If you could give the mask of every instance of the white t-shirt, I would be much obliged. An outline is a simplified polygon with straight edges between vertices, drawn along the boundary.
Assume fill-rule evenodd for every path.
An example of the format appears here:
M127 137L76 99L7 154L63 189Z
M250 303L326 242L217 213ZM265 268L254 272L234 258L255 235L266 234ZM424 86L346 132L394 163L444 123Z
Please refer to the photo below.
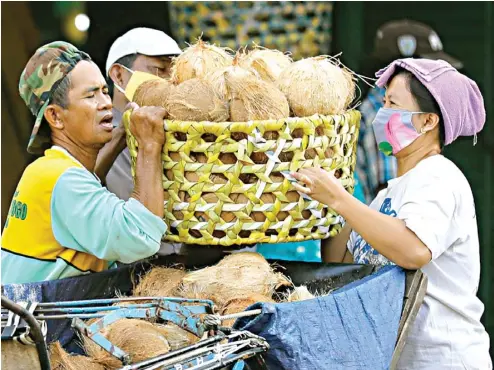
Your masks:
M432 254L432 261L422 268L428 279L427 293L408 337L399 362L399 369L435 370L440 369L493 369L489 353L489 337L480 321L485 306L476 296L480 275L480 257L476 215L473 196L468 182L456 165L441 155L435 155L423 160L414 168L401 177L389 181L387 189L382 190L369 207L383 213L404 220L408 228L413 231L430 250ZM352 231L348 245L349 251L353 254L355 263L374 264L390 264L391 262L377 252L356 233Z

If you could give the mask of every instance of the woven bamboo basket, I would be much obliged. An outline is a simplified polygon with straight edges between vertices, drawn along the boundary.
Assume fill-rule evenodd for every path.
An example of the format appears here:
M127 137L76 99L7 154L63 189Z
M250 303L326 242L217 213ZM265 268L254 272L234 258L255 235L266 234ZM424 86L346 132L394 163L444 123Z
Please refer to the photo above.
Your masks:
M342 220L340 216L320 203L299 195L282 174L317 165L327 170L333 170L348 192L353 193L354 187L353 173L356 161L356 146L361 115L358 111L352 110L340 115L325 116L319 115L302 118L289 118L278 120L242 122L188 122L165 119L164 124L166 141L162 152L163 168L163 189L165 193L164 220L168 227L164 239L168 241L204 245L230 246L244 244L292 242L325 238L336 235L341 229ZM131 157L132 173L134 180L138 143L129 130L130 112L125 112L124 119L127 135L127 143Z

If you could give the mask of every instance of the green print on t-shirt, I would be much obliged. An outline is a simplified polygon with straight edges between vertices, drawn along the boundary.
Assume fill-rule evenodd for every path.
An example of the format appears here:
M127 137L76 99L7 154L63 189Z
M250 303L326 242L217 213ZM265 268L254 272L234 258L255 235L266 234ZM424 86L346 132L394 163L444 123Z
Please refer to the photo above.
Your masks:
M15 199L18 195L19 193L17 190L14 195L14 199L12 201L9 213L5 224L5 229L8 225L10 217L14 217L20 220L25 220L27 216L28 208L27 204L24 203Z

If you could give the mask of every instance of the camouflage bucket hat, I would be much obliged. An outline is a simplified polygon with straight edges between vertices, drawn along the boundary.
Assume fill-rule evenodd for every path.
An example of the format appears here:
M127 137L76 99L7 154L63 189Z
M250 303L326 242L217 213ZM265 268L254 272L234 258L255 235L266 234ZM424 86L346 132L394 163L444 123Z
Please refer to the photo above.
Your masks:
M36 119L28 145L27 152L34 154L40 154L47 146L51 144L51 139L45 135L38 134L40 127L46 108L49 104L53 93L61 82L80 61L85 60L91 61L89 55L79 50L74 46L69 43L61 41L56 41L40 47L30 59L21 75L19 83L19 92L21 97Z

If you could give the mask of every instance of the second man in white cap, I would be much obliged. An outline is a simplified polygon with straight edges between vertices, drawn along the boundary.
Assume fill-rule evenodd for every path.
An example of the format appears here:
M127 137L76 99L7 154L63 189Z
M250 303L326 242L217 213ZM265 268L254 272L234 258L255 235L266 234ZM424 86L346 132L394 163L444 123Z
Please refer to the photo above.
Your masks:
M162 78L169 78L172 57L181 54L181 50L176 41L162 31L148 28L134 28L115 40L109 51L106 63L106 74L113 89L112 101L113 105L113 139L100 152L97 165L99 175L109 190L124 200L128 200L134 186L131 171L131 162L129 150L126 148L125 131L121 122L123 113L126 106L129 102L125 95L125 89L132 75L136 71L152 74ZM166 243L162 243L160 254L168 254L177 253L180 246Z

